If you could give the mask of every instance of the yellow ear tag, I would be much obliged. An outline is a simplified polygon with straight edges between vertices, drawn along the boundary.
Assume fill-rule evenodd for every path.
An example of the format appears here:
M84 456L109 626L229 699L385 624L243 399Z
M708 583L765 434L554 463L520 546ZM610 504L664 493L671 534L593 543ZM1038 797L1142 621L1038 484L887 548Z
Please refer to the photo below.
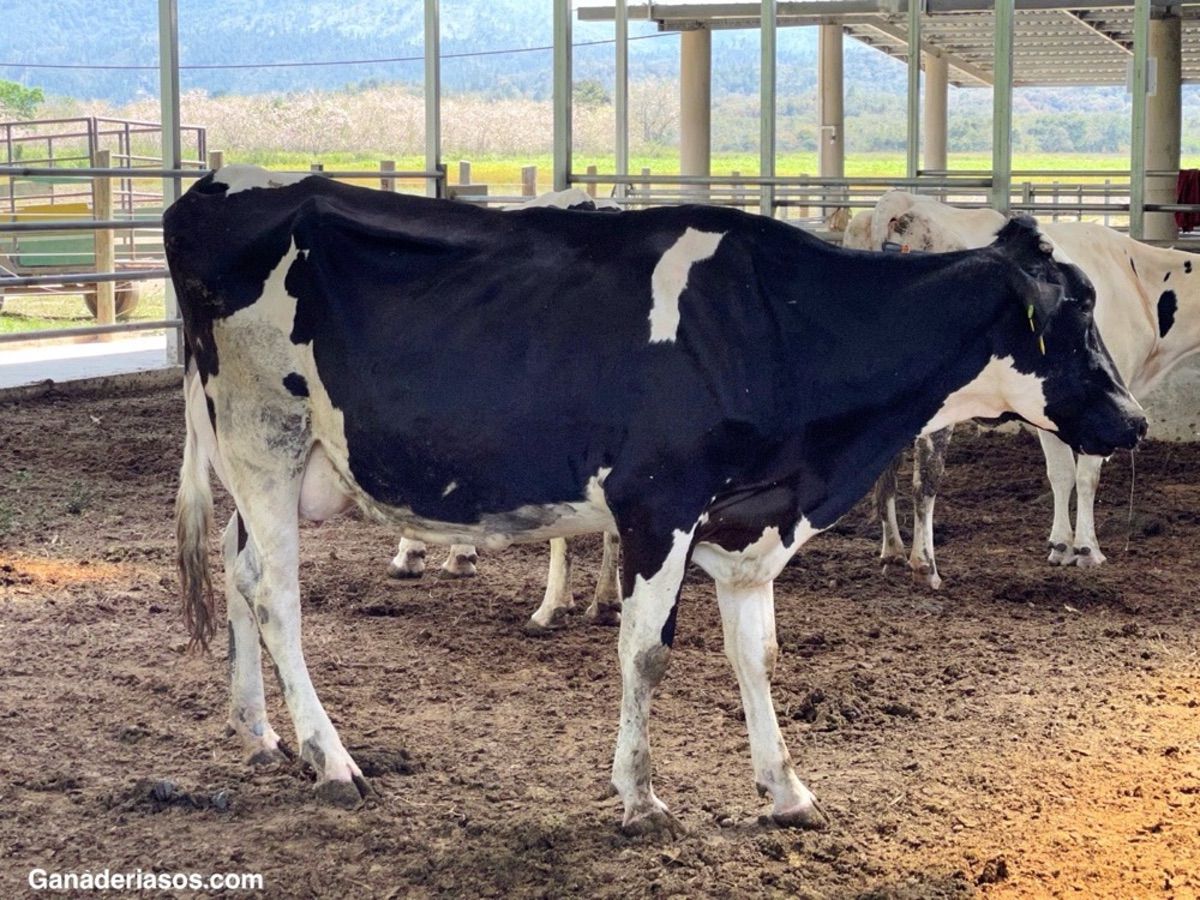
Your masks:
M1027 312L1028 320L1030 325L1031 331L1036 333L1036 329L1034 317L1035 315L1035 308L1032 304L1027 307ZM1044 339L1044 336L1038 335L1038 343L1040 351L1042 355L1046 354Z

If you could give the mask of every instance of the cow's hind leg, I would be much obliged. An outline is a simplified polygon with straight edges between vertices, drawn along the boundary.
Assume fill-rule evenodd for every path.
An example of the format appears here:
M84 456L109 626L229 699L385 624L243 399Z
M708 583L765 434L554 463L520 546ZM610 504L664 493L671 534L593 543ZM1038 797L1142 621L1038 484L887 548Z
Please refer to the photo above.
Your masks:
M447 557L440 570L438 577L446 579L466 578L473 577L477 574L476 564L477 558L476 548L472 545L456 544L451 546Z
M653 540L644 545L632 543L629 535L623 533L624 557L622 568L624 600L620 625L619 652L622 688L620 725L612 772L612 783L624 804L623 830L629 835L663 830L673 833L683 830L654 793L651 781L651 758L649 742L649 719L652 695L665 674L674 637L677 604L690 549L693 532L674 531L666 550L652 548Z
M247 597L256 594L260 571L258 561L239 515L235 511L223 534L223 546L228 624L228 658L231 698L228 729L242 741L247 762L253 765L267 764L291 755L269 723L266 712L258 627Z
M344 807L357 806L368 791L360 769L347 752L315 692L302 652L299 576L299 508L302 480L318 482L332 474L320 471L320 455L315 450L305 469L307 434L288 430L272 439L276 453L269 468L263 464L264 456L248 453L228 465L231 489L260 567L252 594L247 594L264 643L274 663L280 686L294 725L300 757L313 769L317 776L316 793L320 801Z
M912 547L909 563L915 581L936 590L940 587L942 582L937 570L935 557L933 527L933 514L937 495L944 472L946 451L952 435L952 428L947 428L917 439L913 477L914 518Z
M599 625L616 626L620 621L621 598L618 573L619 541L616 535L605 532L603 536L602 560L592 601L585 615L586 620Z
M403 538L399 541L397 554L388 566L388 576L399 579L411 579L420 577L424 574L427 549L424 542Z
M1075 561L1074 542L1070 516L1070 500L1076 479L1075 457L1070 447L1050 432L1039 429L1038 436L1045 456L1047 476L1051 484L1054 508L1052 528L1049 539L1050 548L1048 560L1051 564L1070 565Z
M542 636L561 626L569 610L575 607L574 597L570 587L571 560L567 541L563 538L550 539L550 560L545 593L542 603L526 623L525 632L533 636Z
M770 683L778 652L774 616L773 582L745 585L717 581L717 593L723 625L725 651L737 676L746 721L757 788L762 795L770 794L773 801L773 818L781 825L808 828L822 828L826 823L812 794L798 778L778 724L770 692Z
M886 572L889 566L903 564L905 560L905 549L897 521L896 499L898 491L898 473L902 458L898 454L879 477L874 487L873 496L874 505L881 525L882 536L880 559L882 568Z

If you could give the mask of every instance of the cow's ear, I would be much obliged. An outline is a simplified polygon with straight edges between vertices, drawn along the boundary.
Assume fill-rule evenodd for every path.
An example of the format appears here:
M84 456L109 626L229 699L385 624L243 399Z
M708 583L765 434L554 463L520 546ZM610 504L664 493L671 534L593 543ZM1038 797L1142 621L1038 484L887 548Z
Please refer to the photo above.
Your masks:
M1061 286L1045 282L1025 275L1022 296L1022 300L1030 327L1040 342L1065 300L1065 292Z

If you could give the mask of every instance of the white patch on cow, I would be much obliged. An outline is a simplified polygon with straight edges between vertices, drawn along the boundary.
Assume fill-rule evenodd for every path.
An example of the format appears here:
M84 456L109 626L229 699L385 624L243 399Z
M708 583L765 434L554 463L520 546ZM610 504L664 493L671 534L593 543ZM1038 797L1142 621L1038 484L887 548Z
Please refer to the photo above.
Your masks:
M973 380L947 397L939 410L920 432L927 435L953 424L973 418L995 418L1006 412L1014 412L1032 424L1049 431L1057 431L1057 427L1047 416L1043 381L1035 375L1018 371L1011 356L993 357Z
M812 526L803 516L796 526L793 540L788 545L783 542L780 531L775 525L766 527L758 539L740 551L729 551L715 544L702 541L697 544L693 552L693 561L718 582L729 584L758 584L773 580L799 548L821 530Z
M522 202L505 205L502 209L515 210L534 208L546 208L569 209L590 204L599 209L620 209L619 205L610 199L593 197L585 191L578 188L569 188L564 190L548 192Z
M227 185L226 196L252 189L263 188L276 188L297 183L312 175L305 173L301 174L272 172L261 167L243 164L228 164L214 174L214 182Z
M441 495L443 499L459 487L457 482L453 480L447 484L443 490Z
M649 317L651 330L650 343L675 341L680 320L679 300L687 285L692 265L712 257L725 233L706 232L688 228L672 247L665 252L653 271L651 282L653 302Z

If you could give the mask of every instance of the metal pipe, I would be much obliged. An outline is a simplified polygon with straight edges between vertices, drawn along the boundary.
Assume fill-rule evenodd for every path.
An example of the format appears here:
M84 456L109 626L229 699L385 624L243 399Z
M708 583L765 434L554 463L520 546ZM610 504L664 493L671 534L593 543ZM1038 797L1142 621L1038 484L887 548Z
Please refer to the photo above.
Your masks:
M43 221L44 222L0 222L0 233L19 232L65 231L122 230L133 230L138 229L151 230L162 229L162 217L139 219Z
M52 175L81 179L95 177L171 178L175 177L200 179L212 173L209 168L185 168L175 169L128 167L94 167L65 169L42 167L0 166L0 177L34 177ZM327 170L320 173L327 177L350 179L379 179L380 170ZM407 171L387 172L388 176L403 179L436 179L442 176L435 170L411 170ZM312 170L270 170L273 174L286 175L312 175Z
M1007 212L1011 199L1012 164L1011 151L1013 84L1013 36L1014 0L995 0L994 25L993 132L992 142L993 178L991 197L992 206L1002 212Z
M906 142L907 174L911 179L917 176L920 166L920 98L921 64L921 0L907 0L907 137Z
M760 67L760 177L769 180L760 182L764 187L760 195L760 213L767 216L774 216L773 194L770 187L770 180L775 176L776 158L777 17L776 0L761 0L760 35L761 62Z
M179 319L167 319L155 321L118 323L109 325L93 326L83 326L70 328L0 334L0 344L31 341L41 341L59 338L142 331L174 329L181 329L183 322Z
M64 273L52 275L5 277L0 276L0 289L31 286L75 284L89 284L105 282L140 281L170 278L170 271L166 269L148 269L119 272Z
M554 0L553 9L553 190L567 189L571 179L573 142L572 135L572 19L571 0Z
M1145 214L1147 87L1149 44L1150 0L1135 0L1133 12L1133 36L1131 140L1130 212L1129 233L1135 240L1144 237Z
M628 98L628 19L627 0L615 0L615 46L616 50L615 69L614 111L616 120L615 129L615 170L622 175L628 175L629 141ZM617 187L617 199L624 199L627 185L620 183Z
M441 173L441 117L440 28L440 0L424 0L424 86L425 136L425 167L428 172ZM426 192L428 196L437 197L443 194L444 181L438 178L432 182L426 181Z
M601 183L611 183L642 184L648 181L664 184L719 184L742 185L823 185L838 186L865 185L892 185L967 188L973 187L986 188L993 184L990 178L941 179L874 176L831 178L815 176L753 176L749 175L729 176L714 175L704 176L658 175L624 175L598 173L593 175L583 174L573 174L569 182L578 184Z

